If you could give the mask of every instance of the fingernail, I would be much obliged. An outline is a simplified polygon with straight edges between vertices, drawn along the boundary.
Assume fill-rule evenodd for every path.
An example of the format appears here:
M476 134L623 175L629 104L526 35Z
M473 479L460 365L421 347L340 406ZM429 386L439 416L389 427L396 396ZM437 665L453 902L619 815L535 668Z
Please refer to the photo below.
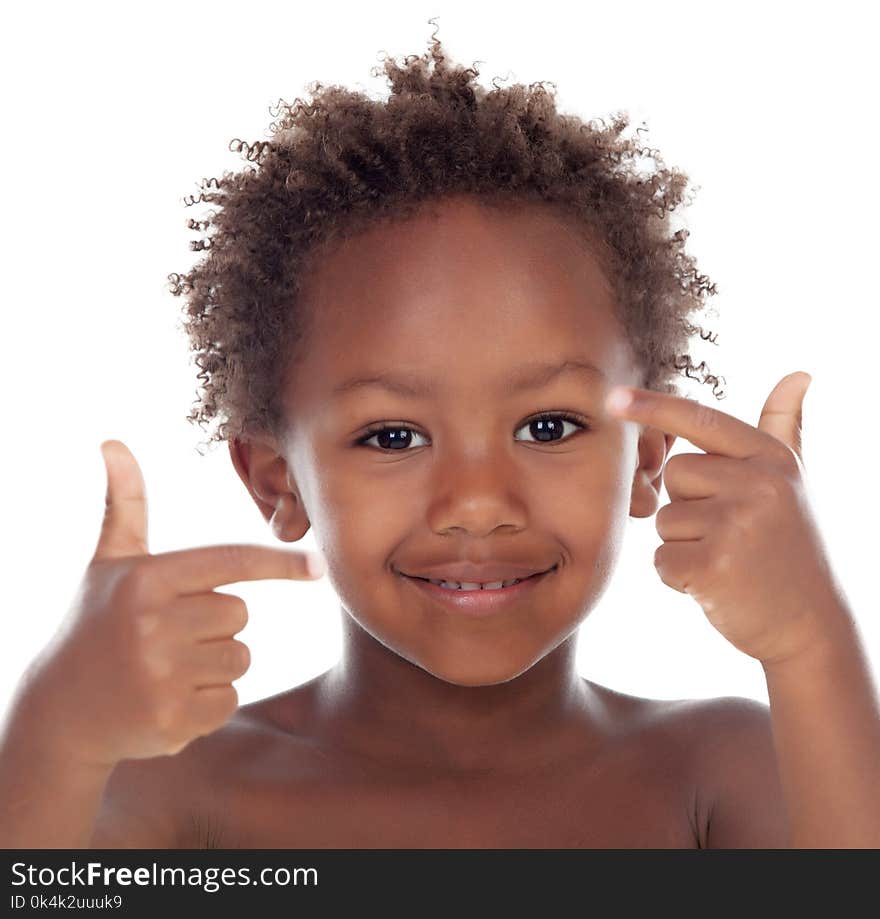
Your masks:
M318 552L310 552L307 556L307 569L310 575L315 577L319 577L325 574L327 570L326 560L322 554Z
M624 388L614 388L611 392L606 401L606 407L611 412L624 411L632 402L633 397L631 392Z

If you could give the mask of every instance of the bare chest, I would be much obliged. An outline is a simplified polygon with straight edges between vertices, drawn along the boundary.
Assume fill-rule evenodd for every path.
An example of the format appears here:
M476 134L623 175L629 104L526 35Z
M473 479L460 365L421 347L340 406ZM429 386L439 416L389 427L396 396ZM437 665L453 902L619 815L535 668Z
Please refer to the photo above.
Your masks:
M697 848L693 789L688 776L669 759L621 755L582 765L571 763L516 777L437 778L356 768L307 753L296 757L284 743L244 763L231 756L225 769L218 761L183 799L192 803L184 818L188 831L186 848L626 848Z

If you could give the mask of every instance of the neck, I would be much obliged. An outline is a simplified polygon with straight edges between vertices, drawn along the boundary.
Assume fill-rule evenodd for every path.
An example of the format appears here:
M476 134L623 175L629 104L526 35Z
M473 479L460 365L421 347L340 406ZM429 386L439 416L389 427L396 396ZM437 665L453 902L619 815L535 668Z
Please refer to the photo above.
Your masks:
M602 707L593 685L578 675L575 668L576 632L525 672L505 682L479 686L463 686L444 681L395 653L371 636L343 609L343 653L338 663L322 677L317 688L315 715L321 735L349 751L404 768L415 768L429 773L519 771L546 767L548 763L567 759L570 752L594 741L598 734Z

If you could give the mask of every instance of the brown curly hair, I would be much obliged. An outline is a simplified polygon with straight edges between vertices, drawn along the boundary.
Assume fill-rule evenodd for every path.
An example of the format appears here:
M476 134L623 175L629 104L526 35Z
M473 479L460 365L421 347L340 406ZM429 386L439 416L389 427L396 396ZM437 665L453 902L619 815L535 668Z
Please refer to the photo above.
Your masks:
M715 345L715 339L687 320L717 289L684 251L688 230L671 230L669 215L682 203L689 179L675 168L667 169L659 153L621 136L630 119L622 112L600 125L556 112L554 96L539 83L487 90L474 81L480 71L449 64L435 33L428 54L406 56L403 67L385 56L384 66L392 91L382 102L340 86L311 82L312 101L278 102L285 114L270 126L272 141L230 141L230 147L256 165L201 182L202 193L185 205L209 202L222 206L200 221L189 219L189 228L211 235L190 243L190 249L209 252L189 273L168 275L173 295L187 294L184 322L204 390L187 420L203 426L220 415L224 419L206 444L261 433L280 437L285 421L281 404L286 376L306 338L308 317L297 306L297 293L314 260L332 244L383 220L405 219L427 200L462 194L473 195L487 206L519 207L530 202L545 202L589 243L613 286L617 311L643 372L641 387L681 394L673 379L678 371L706 370L704 361L696 368L685 346L695 332ZM639 157L653 158L655 169L640 170ZM718 385L719 379L704 371L703 381Z

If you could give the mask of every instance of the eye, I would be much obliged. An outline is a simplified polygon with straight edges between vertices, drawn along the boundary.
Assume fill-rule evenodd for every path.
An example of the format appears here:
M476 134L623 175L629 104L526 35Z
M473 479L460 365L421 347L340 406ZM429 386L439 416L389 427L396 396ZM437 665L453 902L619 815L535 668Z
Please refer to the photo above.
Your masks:
M528 427L534 430L533 436L539 438L534 441L525 441L539 443L557 443L567 438L553 435L564 433L563 425L567 422L582 430L590 429L587 420L581 416L571 412L545 412L529 419L516 430ZM379 424L369 428L366 434L355 441L355 445L372 446L369 441L378 438L377 448L387 452L406 452L407 448L413 446L411 442L412 436L425 437L406 424Z
M379 449L389 452L405 452L405 448L410 447L409 438L413 435L425 437L406 425L399 424L397 425L378 425L370 427L367 433L358 439L354 444L368 446L368 441L374 438L380 438ZM401 445L404 449L395 449ZM402 434L398 432L406 432Z
M563 434L563 424L570 423L582 430L590 428L586 419L574 413L568 412L546 412L532 418L525 422L521 427L527 427L534 430L538 440L533 442L544 443L556 443L568 438L552 436L557 433Z

